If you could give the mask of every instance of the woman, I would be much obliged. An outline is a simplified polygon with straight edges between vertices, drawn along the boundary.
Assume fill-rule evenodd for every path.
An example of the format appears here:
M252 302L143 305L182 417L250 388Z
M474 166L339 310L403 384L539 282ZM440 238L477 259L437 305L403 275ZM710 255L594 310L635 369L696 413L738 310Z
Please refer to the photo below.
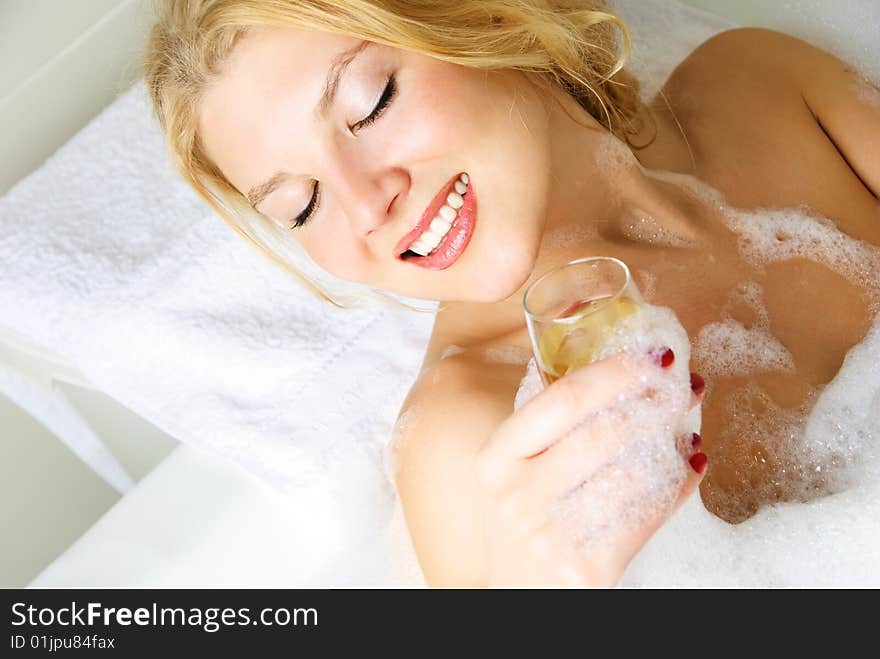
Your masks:
M551 267L590 253L616 256L630 265L652 303L671 307L693 340L707 327L737 327L782 345L782 365L726 368L696 353L696 365L710 372L711 397L703 404L703 434L714 465L701 490L706 506L729 521L743 520L765 503L804 495L805 469L794 469L766 438L790 412L807 410L820 386L834 378L848 349L864 337L875 311L870 285L806 253L757 260L730 223L731 208L798 208L832 219L841 234L867 247L879 245L880 113L873 89L841 61L799 40L765 30L732 30L705 42L680 65L650 107L640 105L634 80L622 70L615 40L626 28L598 2L575 0L490 0L478 2L182 0L166 3L151 36L144 71L179 172L244 236L255 241L248 221L286 228L323 270L391 293L443 301L421 372L404 406L397 438L397 485L418 559L430 585L613 585L631 558L671 513L668 507L629 526L611 529L600 550L580 552L553 510L561 495L606 466L630 429L612 422L586 427L578 422L633 391L632 384L669 366L675 355L663 347L639 360L609 359L564 377L515 414L510 413L526 360L496 358L497 349L530 353L520 302L526 285ZM692 468L678 502L693 492L707 470L699 436L681 452ZM743 423L742 410L762 407L765 423ZM695 376L693 404L703 395L702 379ZM824 481L813 478L806 486L823 492Z

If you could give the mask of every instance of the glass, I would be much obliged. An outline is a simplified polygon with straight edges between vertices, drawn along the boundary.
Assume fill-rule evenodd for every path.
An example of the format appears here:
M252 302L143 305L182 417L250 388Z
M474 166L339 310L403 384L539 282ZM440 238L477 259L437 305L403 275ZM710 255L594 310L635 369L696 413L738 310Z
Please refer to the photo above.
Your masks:
M523 306L533 350L545 387L575 369L595 361L596 356L614 335L616 328L621 321L635 314L644 303L638 288L632 280L628 267L620 260L610 257L589 257L575 260L550 270L528 286L523 297Z

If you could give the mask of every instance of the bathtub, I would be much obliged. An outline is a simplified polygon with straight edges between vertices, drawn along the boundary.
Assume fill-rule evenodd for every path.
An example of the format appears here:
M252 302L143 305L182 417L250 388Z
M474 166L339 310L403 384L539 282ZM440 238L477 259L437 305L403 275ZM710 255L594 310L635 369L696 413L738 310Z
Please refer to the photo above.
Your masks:
M74 369L21 337L0 334L0 363L47 387L63 392L105 445L107 452L131 478L131 487L123 487L73 455L64 443L9 401L0 401L0 425L3 429L6 475L2 480L6 536L17 541L4 543L0 584L8 586L112 586L381 585L388 569L381 543L327 553L311 548L290 519L284 500L244 470L177 441L95 389ZM7 186L38 163L109 100L106 94L81 92L81 103L66 116L56 110L67 105L51 101L51 93L76 70L76 61L100 49L108 66L107 80L130 79L134 52L127 47L106 48L107 40L124 33L126 42L135 42L149 18L144 2L127 0L111 3L105 14L77 18L83 32L60 40L56 53L34 55L31 78L17 82L0 103L0 109L18 106L18 134L49 134L54 138L31 146L18 171L4 172L0 184ZM846 40L822 18L837 5L828 0L802 0L799 12L786 14L775 4L756 1L691 0L686 3L741 24L786 30L825 45L835 41L837 54L857 59L880 26L858 25ZM27 117L23 110L33 94L40 94L53 115ZM40 12L39 3L21 3L18 11Z

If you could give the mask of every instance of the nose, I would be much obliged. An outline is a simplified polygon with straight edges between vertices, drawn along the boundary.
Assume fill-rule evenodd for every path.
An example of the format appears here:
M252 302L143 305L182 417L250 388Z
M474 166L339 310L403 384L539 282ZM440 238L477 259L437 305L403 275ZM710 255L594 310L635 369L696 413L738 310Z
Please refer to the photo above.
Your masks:
M399 167L380 167L360 166L349 163L348 166L340 166L337 171L336 182L336 192L342 211L355 235L364 239L393 219L399 206L397 202L403 199L409 186L409 177L406 171Z

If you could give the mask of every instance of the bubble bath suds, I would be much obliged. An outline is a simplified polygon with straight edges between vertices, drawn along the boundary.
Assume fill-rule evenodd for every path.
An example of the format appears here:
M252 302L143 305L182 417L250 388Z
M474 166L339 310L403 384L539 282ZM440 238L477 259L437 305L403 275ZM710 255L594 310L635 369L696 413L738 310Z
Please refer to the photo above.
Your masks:
M800 435L803 453L814 457L814 470L835 456L848 458L846 469L838 470L831 484L836 493L814 499L806 503L792 502L766 507L741 524L729 525L708 512L697 497L692 497L636 557L620 584L624 586L683 587L705 586L726 587L867 587L880 585L880 371L880 319L861 343L850 350L837 377L823 390L807 420L805 433ZM800 419L786 419L800 430ZM810 463L802 462L805 479Z
M874 320L869 334L850 350L837 375L828 385L812 387L803 404L793 409L782 408L748 378L765 373L793 373L794 357L773 334L760 282L745 281L729 294L721 320L705 324L693 339L693 367L711 377L741 377L745 382L725 400L731 443L742 437L763 437L762 449L755 454L756 463L774 463L777 477L761 480L743 472L737 475L752 483L758 499L790 502L742 512L743 524L730 525L707 512L699 497L693 497L638 558L624 580L623 585L861 585L880 582L880 404L880 249L839 232L834 222L799 208L747 211L727 206L718 192L693 177L661 172L650 172L659 179L678 184L718 212L725 225L735 236L740 256L759 274L772 264L798 258L822 264L862 290L864 302ZM536 369L531 364L517 398L517 406L535 392ZM734 317L734 309L748 309L749 323ZM748 468L758 475L764 465L755 463ZM737 501L726 502L735 518ZM612 493L596 490L597 500Z
M670 369L645 368L635 391L622 395L619 403L594 415L583 422L586 428L608 427L628 438L617 455L606 465L594 473L584 474L584 483L560 500L555 513L578 547L586 551L602 543L608 536L609 530L634 526L667 514L676 500L687 475L690 438L699 428L699 410L689 411L691 396L689 369L690 344L686 333L670 309L646 305L619 322L596 356L596 361L619 353L641 359L661 347L671 347L677 358ZM542 388L533 360L514 403L516 410ZM590 441L588 429L583 441ZM650 398L640 395L650 390Z
M728 478L749 485L751 502L747 503L715 486L712 490L713 505L725 509L727 520L743 520L755 512L755 502L803 501L835 492L852 481L850 470L872 448L867 442L835 432L826 424L827 435L820 441L809 441L806 432L811 412L825 387L812 386L797 409L784 409L751 381L735 392L725 405L728 422L720 433L716 457L734 467ZM675 180L718 210L725 225L736 237L738 253L760 274L770 265L799 258L823 265L862 291L862 299L875 323L880 306L880 248L842 233L832 220L816 215L803 208L745 211L727 206L718 192L692 177L668 176L666 180ZM794 372L794 358L770 331L769 315L763 306L761 285L747 281L728 301L728 308L738 305L751 307L755 320L748 329L730 317L703 327L694 341L695 366L712 378L720 376L753 378L761 374ZM761 448L755 451L743 438L761 437ZM872 360L880 362L880 351L875 351Z
M863 77L858 80L856 93L861 100L867 105L869 105L875 108L880 108L880 88L866 77Z

